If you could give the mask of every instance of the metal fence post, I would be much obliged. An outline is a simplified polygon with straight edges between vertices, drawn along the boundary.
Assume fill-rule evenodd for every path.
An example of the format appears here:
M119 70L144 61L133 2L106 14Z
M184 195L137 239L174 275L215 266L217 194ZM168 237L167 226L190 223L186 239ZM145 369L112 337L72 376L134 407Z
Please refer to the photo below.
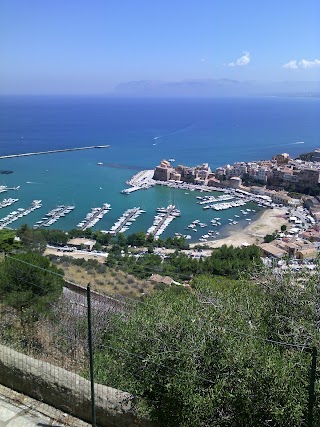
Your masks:
M89 350L90 370L91 392L91 399L92 421L92 427L96 427L96 410L95 405L94 382L93 355L92 332L92 328L91 315L92 317L91 308L91 299L90 284L88 284L87 287L87 306L88 328L88 342Z
M311 352L312 354L312 358L310 375L309 392L308 413L308 422L307 426L309 427L313 427L313 410L315 399L315 387L316 371L317 351L316 347L313 347Z

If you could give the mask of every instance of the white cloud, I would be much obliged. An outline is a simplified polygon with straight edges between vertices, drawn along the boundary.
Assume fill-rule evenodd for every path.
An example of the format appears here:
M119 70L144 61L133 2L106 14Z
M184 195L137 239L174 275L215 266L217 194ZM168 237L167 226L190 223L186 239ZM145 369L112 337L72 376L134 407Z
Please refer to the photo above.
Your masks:
M243 66L249 64L251 59L250 57L250 53L248 52L244 52L243 55L234 62L229 63L228 66L232 67L239 66Z
M313 60L315 61L310 61L303 59L302 59L299 64L302 68L313 68L319 66L320 66L320 60L318 59Z
M283 68L291 69L295 69L300 68L306 69L318 67L320 66L320 60L318 59L311 61L304 59L302 59L302 60L298 62L297 60L291 60L287 63L283 65Z
M287 63L283 65L283 68L293 69L297 69L298 67L297 61L296 60L292 60Z

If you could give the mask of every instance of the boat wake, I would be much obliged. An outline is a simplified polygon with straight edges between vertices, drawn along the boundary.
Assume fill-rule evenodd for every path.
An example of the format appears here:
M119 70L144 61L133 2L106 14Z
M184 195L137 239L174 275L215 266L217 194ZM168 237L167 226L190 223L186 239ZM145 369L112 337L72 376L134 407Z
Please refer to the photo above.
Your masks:
M304 144L304 141L297 141L299 142L295 142L291 143L291 145Z
M158 139L174 135L182 133L187 131L192 128L192 126L194 125L190 124L186 126L185 126L182 128L180 128L172 132L170 132L166 134L153 137L153 140L158 140ZM156 145L156 143L152 144L155 145Z

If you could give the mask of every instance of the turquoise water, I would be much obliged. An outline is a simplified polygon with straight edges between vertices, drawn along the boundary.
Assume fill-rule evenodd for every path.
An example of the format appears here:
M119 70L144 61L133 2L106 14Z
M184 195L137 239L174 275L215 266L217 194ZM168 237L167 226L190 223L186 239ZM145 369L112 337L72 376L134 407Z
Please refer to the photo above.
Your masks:
M20 200L11 207L0 209L0 218L17 208L29 206L33 199L41 199L44 206L10 226L16 227L24 223L33 225L50 210L60 204L75 204L75 210L55 223L52 227L68 230L76 226L92 208L107 202L111 204L112 210L93 228L100 229L109 229L122 213L129 208L139 206L146 210L129 229L127 233L146 231L151 224L157 207L175 203L181 211L181 217L174 220L164 232L163 238L178 232L192 235L192 241L196 240L210 228L220 232L220 237L228 232L228 218L236 219L235 214L242 216L239 208L223 211L204 210L196 202L196 196L204 193L175 190L160 186L126 195L120 193L126 186L125 181L140 169L153 169L162 158L174 158L181 164L193 165L208 162L212 168L239 160L255 160L269 157L280 152L288 152L293 156L302 152L311 151L319 145L320 126L318 118L320 100L310 99L281 99L275 98L236 100L122 100L98 98L0 98L0 107L3 113L0 125L0 149L2 155L14 153L101 144L110 144L111 148L69 152L38 156L0 160L0 170L13 170L11 175L0 175L0 184L21 187L19 191L2 193L1 198L16 197ZM196 218L208 224L208 228L199 228L197 233L183 229ZM215 217L221 217L222 227L211 227L209 220ZM229 226L233 230L244 226L248 223L244 218L236 225ZM260 212L258 207L246 205L258 211L245 216L252 218ZM98 162L117 165L117 167L97 166Z

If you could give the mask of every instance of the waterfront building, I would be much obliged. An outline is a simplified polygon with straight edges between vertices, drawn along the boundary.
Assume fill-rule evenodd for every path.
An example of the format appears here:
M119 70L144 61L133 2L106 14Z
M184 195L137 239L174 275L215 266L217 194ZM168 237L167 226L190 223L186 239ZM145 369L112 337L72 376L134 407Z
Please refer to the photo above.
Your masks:
M230 187L233 188L240 188L242 183L242 179L239 177L231 177L229 181Z
M166 161L167 160L162 160L158 166L155 169L153 177L154 180L164 181L168 181L170 178L170 176L173 172L174 174L174 168L171 167L170 162Z

